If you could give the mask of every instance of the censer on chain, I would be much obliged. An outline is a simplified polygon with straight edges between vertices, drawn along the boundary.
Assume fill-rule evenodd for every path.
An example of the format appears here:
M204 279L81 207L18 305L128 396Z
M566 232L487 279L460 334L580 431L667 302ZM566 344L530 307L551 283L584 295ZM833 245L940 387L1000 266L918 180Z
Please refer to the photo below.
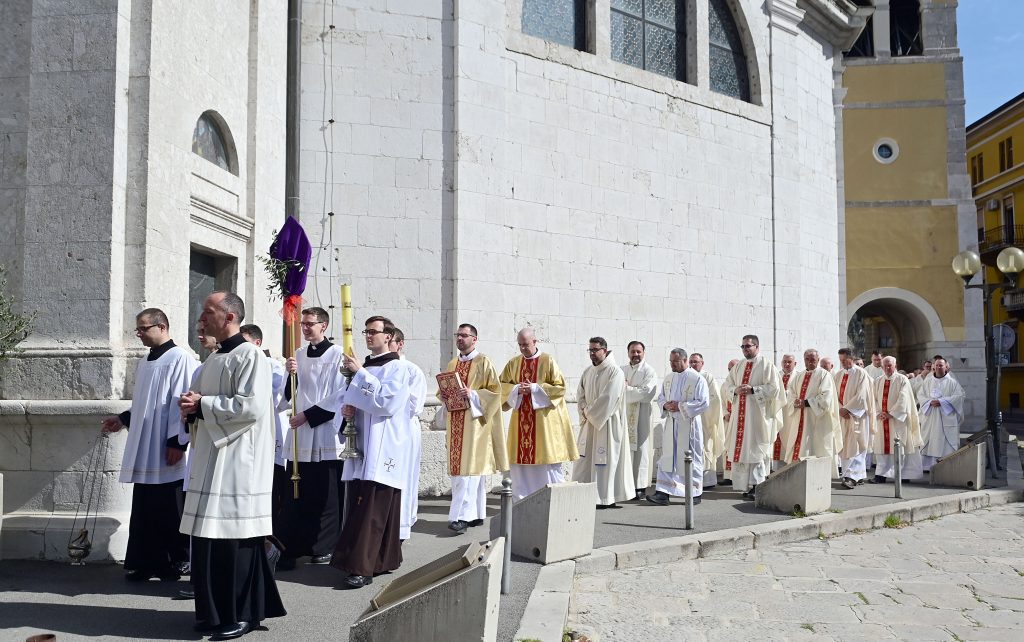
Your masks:
M68 556L71 560L71 565L84 566L84 559L88 557L92 550L92 541L89 526L90 512L92 516L92 532L95 532L98 515L98 508L102 487L99 481L100 473L105 467L109 446L109 441L107 433L101 433L94 443L84 478L79 501L73 522L67 546ZM96 452L101 441L104 445L102 459L97 466ZM80 528L77 528L79 513L84 502L86 505L85 514ZM88 486L88 499L84 496Z

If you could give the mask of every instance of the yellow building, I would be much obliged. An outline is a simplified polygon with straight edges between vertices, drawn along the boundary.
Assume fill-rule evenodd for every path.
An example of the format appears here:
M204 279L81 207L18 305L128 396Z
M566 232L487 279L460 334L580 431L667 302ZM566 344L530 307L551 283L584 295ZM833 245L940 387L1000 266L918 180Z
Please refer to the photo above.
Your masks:
M1024 216L1019 224L1015 216L1015 203L1024 203L1024 148L1015 153L1013 142L1024 143L1024 92L967 127L967 155L975 204L979 252L986 266L986 280L991 283L999 282L1002 277L994 267L996 257L1001 250L1010 246L1024 247ZM1001 383L1000 408L1014 410L1021 408L1024 391L1024 350L1019 345L1024 336L1019 324L1024 315L1024 289L999 292L993 300L993 322L1007 325L1012 331L1013 345L1002 359L1003 365Z
M843 125L841 141L844 183L840 185L840 199L845 202L846 315L851 344L865 355L876 349L897 357L900 368L910 372L936 353L947 358L954 374L968 392L966 429L981 428L985 412L983 323L980 297L973 291L966 295L961 280L951 271L951 259L962 249L976 247L975 213L965 161L963 66L956 38L956 0L858 0L862 13L871 15L867 28L844 60L842 91Z

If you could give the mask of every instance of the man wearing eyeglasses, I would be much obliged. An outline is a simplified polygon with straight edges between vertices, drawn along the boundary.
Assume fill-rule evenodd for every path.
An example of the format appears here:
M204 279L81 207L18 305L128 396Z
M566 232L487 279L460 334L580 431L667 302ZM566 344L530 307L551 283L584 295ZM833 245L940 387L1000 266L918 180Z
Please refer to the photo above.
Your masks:
M445 411L445 420L449 470L452 486L452 501L449 513L449 529L461 535L468 527L482 525L486 516L486 476L509 468L501 416L501 389L497 371L488 357L477 350L478 333L476 327L470 324L461 324L454 335L458 355L447 364L444 372L455 373L462 386L455 394L463 402L457 405L469 404L467 409Z
M301 330L307 345L300 347L286 363L287 372L297 374L295 407L298 413L289 420L290 428L285 436L283 447L284 458L289 461L295 458L293 440L298 440L299 497L295 499L293 493L284 493L278 536L286 548L277 569L288 570L295 568L297 557L310 556L312 564L327 564L340 532L343 501L343 490L340 483L342 464L338 457L343 448L339 433L342 417L337 412L338 400L345 387L345 379L341 373L342 349L326 338L329 316L322 307L302 309ZM286 382L285 397L291 399L292 389Z
M385 316L371 316L365 321L363 333L369 354L361 364L351 355L343 355L345 369L354 374L344 396L342 414L347 420L357 422L356 447L363 457L349 460L343 470L343 481L350 482L347 501L348 512L331 561L332 566L347 573L341 588L357 589L372 583L374 575L396 570L402 564L401 525L404 506L402 494L409 491L409 478L412 467L418 466L415 438L411 435L408 414L412 394L408 372L397 353L390 351L389 345L395 333L394 324Z
M743 496L747 499L754 499L755 487L767 477L771 452L771 447L777 431L776 414L781 409L782 385L779 371L769 358L759 354L759 341L757 335L745 335L740 346L744 357L730 371L723 385L723 398L731 401L726 436L726 461L731 465L731 478L736 489L744 491Z
M588 354L593 364L582 373L577 395L580 423L579 446L582 457L573 466L572 480L582 483L595 482L598 498L597 509L618 508L617 502L635 498L635 483L625 421L625 379L603 337L592 337L589 342Z
M533 328L524 328L517 334L517 343L520 353L506 364L499 377L502 386L503 410L512 410L507 438L513 497L518 500L535 492L548 484L564 482L563 462L578 460L579 456L565 401L565 380L554 358L540 349Z
M101 422L105 434L128 429L119 481L134 484L128 542L124 566L129 581L145 581L155 576L163 580L177 580L188 565L188 538L178 531L184 505L183 482L186 471L185 447L178 442L183 425L177 405L178 396L187 391L198 362L188 351L175 345L169 335L169 323L164 311L149 307L137 315L135 332L150 353L137 366L131 409Z

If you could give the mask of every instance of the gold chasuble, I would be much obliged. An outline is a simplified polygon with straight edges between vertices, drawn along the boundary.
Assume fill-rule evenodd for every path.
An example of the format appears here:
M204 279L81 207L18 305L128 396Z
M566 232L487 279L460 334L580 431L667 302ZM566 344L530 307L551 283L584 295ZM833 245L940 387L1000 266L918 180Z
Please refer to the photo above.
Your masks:
M451 360L446 367L446 372L456 372L464 385L477 393L483 414L474 418L470 410L459 410L446 413L446 435L449 459L449 474L453 476L468 476L487 475L500 471L508 471L509 465L501 419L501 387L495 367L485 355L478 354L471 360L461 361L457 358Z
M553 358L544 352L535 358L527 359L518 354L507 363L500 376L503 410L512 410L507 439L509 457L513 458L511 463L519 465L547 465L579 459L578 448L572 432L568 411L565 402L565 383L564 378ZM510 406L508 402L511 391L521 383L536 383L550 401L550 405L535 409L533 395L523 396L517 409Z

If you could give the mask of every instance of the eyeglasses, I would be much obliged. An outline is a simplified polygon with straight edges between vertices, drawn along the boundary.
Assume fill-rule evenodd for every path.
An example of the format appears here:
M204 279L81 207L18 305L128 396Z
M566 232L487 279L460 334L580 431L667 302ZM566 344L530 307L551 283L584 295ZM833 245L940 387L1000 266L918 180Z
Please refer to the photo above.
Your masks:
M757 346L754 344L743 344L739 347L741 347L741 349L748 349Z
M593 354L606 350L606 348L588 348L587 351L588 353Z
M151 324L153 325L142 326L134 328L137 334L142 334L155 327L162 325L163 324Z
M391 334L383 330L369 329L364 329L361 333L365 336L373 337L379 334Z
M311 328L322 323L327 324L324 322L300 322L300 325L305 328Z
M471 337L476 338L476 335L469 334L465 333L455 333L454 336L456 338L460 338L464 339L471 338Z

